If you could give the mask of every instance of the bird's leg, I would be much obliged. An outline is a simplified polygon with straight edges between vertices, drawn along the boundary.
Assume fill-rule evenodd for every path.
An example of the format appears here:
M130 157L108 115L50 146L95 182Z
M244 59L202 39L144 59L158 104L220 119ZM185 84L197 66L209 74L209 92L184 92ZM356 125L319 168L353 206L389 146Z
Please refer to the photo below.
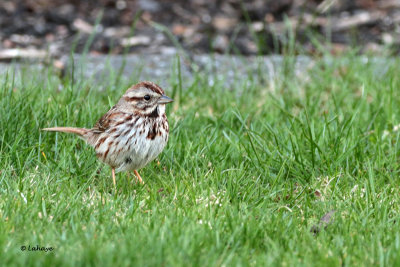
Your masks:
M140 175L137 171L138 170L134 170L134 174L135 174L138 180L141 184L145 184L144 183Z
M114 187L116 187L116 183L115 172L115 168L112 168L112 176Z

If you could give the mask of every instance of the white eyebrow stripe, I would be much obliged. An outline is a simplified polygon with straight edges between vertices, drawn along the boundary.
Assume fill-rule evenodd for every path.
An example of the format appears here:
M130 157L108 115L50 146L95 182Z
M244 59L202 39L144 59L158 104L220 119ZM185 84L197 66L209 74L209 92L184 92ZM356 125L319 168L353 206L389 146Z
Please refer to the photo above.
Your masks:
M139 97L144 96L144 94L140 92L130 92L126 95L129 97Z

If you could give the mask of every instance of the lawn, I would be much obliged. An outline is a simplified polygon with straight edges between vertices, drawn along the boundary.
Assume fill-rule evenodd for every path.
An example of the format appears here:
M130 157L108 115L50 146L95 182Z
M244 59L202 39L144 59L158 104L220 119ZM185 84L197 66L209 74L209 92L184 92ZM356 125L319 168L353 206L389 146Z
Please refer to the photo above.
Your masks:
M97 161L94 151L73 135L41 132L41 128L53 126L91 127L119 98L129 85L138 82L137 76L122 80L115 74L106 82L80 78L61 78L49 69L34 74L26 71L16 75L12 71L0 77L0 262L7 265L42 266L281 266L369 266L374 265L399 266L400 262L400 185L399 180L400 96L399 61L383 59L380 64L352 54L347 54L336 58L324 59L315 58L315 65L298 76L292 70L291 62L273 79L256 79L251 75L238 75L234 81L209 82L212 77L201 70L188 82L174 68L165 88L167 94L176 100L167 110L171 131L168 145L159 158L140 171L146 185L137 184L124 173L117 174L117 191L113 187L110 168ZM320 223L321 217L334 210L330 223ZM53 251L27 251L38 245ZM319 231L310 231L317 226Z

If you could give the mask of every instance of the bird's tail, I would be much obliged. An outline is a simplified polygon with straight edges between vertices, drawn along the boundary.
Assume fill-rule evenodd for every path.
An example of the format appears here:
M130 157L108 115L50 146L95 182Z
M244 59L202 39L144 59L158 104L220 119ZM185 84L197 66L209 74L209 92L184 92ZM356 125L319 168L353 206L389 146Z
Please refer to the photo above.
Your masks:
M82 128L68 127L55 127L51 128L45 128L41 130L47 131L60 132L71 133L76 134L84 139L85 139L85 137L89 131L89 129Z

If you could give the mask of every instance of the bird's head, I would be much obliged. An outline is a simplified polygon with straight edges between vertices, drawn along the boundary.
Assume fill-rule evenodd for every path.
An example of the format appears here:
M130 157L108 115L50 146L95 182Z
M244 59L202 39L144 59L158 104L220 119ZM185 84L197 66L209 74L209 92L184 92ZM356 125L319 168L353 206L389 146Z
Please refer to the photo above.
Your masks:
M122 97L118 103L118 107L123 111L138 114L145 116L157 116L165 114L165 105L173 101L172 99L165 95L163 89L159 86L154 83L147 81L143 81L129 88Z

